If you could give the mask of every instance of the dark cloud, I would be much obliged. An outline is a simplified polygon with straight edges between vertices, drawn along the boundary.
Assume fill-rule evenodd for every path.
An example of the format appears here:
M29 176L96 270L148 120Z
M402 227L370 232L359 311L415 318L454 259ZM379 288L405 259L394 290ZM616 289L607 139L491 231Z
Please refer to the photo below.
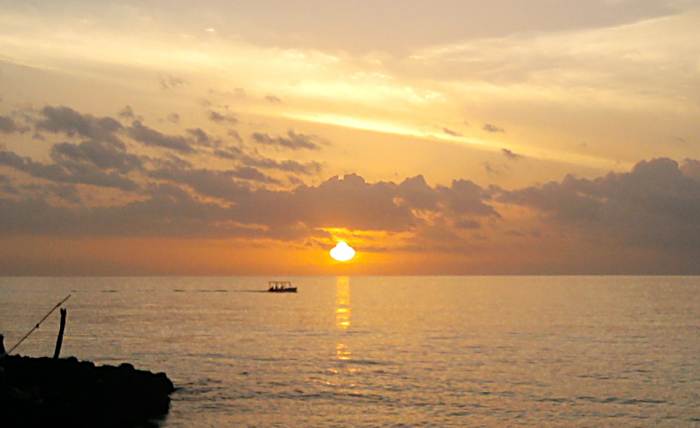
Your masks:
M137 120L143 120L143 118L142 117L135 114L131 106L127 105L126 105L123 109L118 112L118 116L123 119L130 120L130 121Z
M435 189L448 210L459 215L470 214L480 216L490 216L499 217L499 215L493 207L484 202L490 199L490 193L471 181L459 179L453 181L450 187L439 186Z
M316 174L320 172L322 168L320 163L314 161L306 162L304 163L292 160L284 160L280 161L263 157L244 156L243 160L246 164L265 169L269 169L282 171L290 173L309 175Z
M442 128L442 130L445 134L456 137L462 137L462 134L456 131L454 131L448 128Z
M241 166L234 169L225 172L229 174L233 177L240 179L253 181L268 184L276 184L280 182L275 179L270 177L254 167L248 166Z
M234 146L228 146L226 147L218 148L213 151L213 155L221 159L232 160L238 160L242 159L245 155L243 151L240 147Z
M132 191L138 189L137 183L115 171L104 171L92 163L67 161L49 164L37 162L28 157L23 157L9 151L0 151L0 165L8 167L25 173L33 177L60 183L76 183L115 188L127 191Z
M58 197L69 202L76 204L78 204L82 202L80 194L75 186L65 185L57 186L51 188L53 193Z
M254 154L249 154L240 147L232 146L214 149L213 155L222 159L238 161L246 165L258 168L272 170L276 170L290 173L308 175L320 173L322 167L320 163L314 161L306 162L300 162L292 160L277 160Z
M186 133L192 138L195 143L199 145L212 147L220 144L216 139L214 139L208 134L200 128L192 128L186 130Z
M0 232L10 234L52 234L79 235L239 237L279 239L327 239L325 228L346 228L352 231L379 231L411 240L400 248L407 251L479 252L479 245L501 245L499 251L513 250L509 245L528 245L535 257L569 257L559 251L546 254L542 248L584 248L592 254L613 254L617 250L629 266L641 266L639 250L666 262L677 260L684 272L697 265L700 246L700 160L686 159L681 163L665 158L639 162L630 171L611 173L593 180L566 175L562 180L511 190L480 186L470 180L455 180L445 185L431 185L420 175L397 182L369 182L355 174L331 178L314 185L305 185L302 179L321 172L321 163L269 157L238 140L239 145L227 145L205 128L191 128L169 136L136 120L125 126L113 118L84 114L64 106L47 106L22 121L42 131L76 138L50 146L47 160L19 155L5 148L0 153ZM253 133L253 142L279 148L317 150L322 142L316 137L290 131L283 136ZM128 194L127 198L111 201L109 206L95 206L86 185L118 189ZM129 151L138 144L169 149L149 157ZM217 158L221 170L202 165L202 157ZM514 161L523 156L503 147L501 155ZM586 266L585 261L567 260L558 266ZM0 124L4 130L17 129L14 118ZM494 164L484 163L487 172L499 173ZM506 170L510 165L504 158L495 165ZM119 117L130 118L134 112L130 110Z
M293 130L289 130L286 136L272 136L268 134L256 132L251 135L254 141L260 144L289 149L294 150L308 149L309 150L319 150L320 146L314 141L316 137L308 135L295 133Z
M143 124L139 121L134 121L127 131L128 136L134 140L148 146L160 147L169 149L184 153L190 153L194 152L191 140L182 136L176 135L169 135L162 133Z
M143 169L143 163L142 158L132 154L127 153L126 146L122 143L114 143L99 141L89 141L78 144L64 143L59 143L52 146L50 154L52 159L58 164L65 165L72 163L89 163L103 170L116 170L122 173Z
M684 175L686 176L700 181L700 161L692 159L685 159L681 165L680 168Z
M235 235L236 226L227 222L230 216L230 210L218 205L197 200L188 193L174 185L157 185L150 188L148 198L120 206L100 207L93 208L82 206L71 208L52 205L41 199L12 200L0 198L0 232L6 235L32 235L87 236L151 237L158 236L180 237L197 236L228 236Z
M12 118L5 116L0 115L0 133L4 133L8 134L13 133L21 133L25 132L29 130L29 128L22 126L18 125Z
M83 114L65 106L46 106L41 111L41 117L37 120L36 125L37 130L45 131L55 133L61 133L71 137L78 136L88 139L100 141L118 142L117 134L123 127L116 119L109 117L98 117L88 114Z
M300 224L311 228L332 227L344 227L349 229L405 231L414 223L415 219L409 207L396 204L396 185L392 183L367 183L362 177L352 174L342 178L334 177L315 187L302 186L290 191L271 191L262 189L240 195L238 203L233 209L240 222L262 224L272 229L285 229Z
M518 160L523 158L523 156L516 153L511 150L506 148L502 148L501 151L502 153L507 159L512 160Z
M233 115L226 113L220 113L216 111L211 110L208 114L208 119L216 123L227 123L233 125L238 124L238 119Z
M700 182L683 171L677 162L670 159L662 158L639 162L629 173L611 173L595 180L581 179L569 175L560 182L552 182L537 186L502 193L500 197L501 202L528 206L543 213L548 222L554 222L565 228L570 228L593 238L615 239L620 245L654 248L660 251L680 248L700 253L700 224L697 220L700 216ZM693 165L686 161L685 165Z
M397 184L389 182L368 183L362 177L353 174L342 177L334 177L316 186L301 185L291 190L252 189L246 183L252 182L264 184L274 181L255 168L244 166L220 171L190 168L187 164L173 164L150 172L148 176L161 184L151 184L147 199L119 206L98 208L82 207L78 212L48 205L33 198L11 201L6 199L0 200L0 218L6 230L11 229L11 223L23 225L13 233L28 232L85 233L106 234L118 232L128 235L168 233L178 237L183 234L206 235L220 233L250 233L252 227L259 231L248 236L288 239L320 235L324 227L341 227L353 230L380 230L398 232L426 226L423 219L416 215L417 210L456 215L454 222L460 228L475 228L476 218L493 215L492 211L481 206L486 202L473 199L485 195L463 181L456 181L449 187L431 187L419 176ZM3 164L12 164L25 171L39 167L35 164L27 166L28 160L19 158ZM31 209L42 209L42 215L18 221L19 213ZM79 196L66 187L61 190L65 199ZM60 176L42 173L42 177L61 180ZM49 221L43 215L49 211L56 216ZM244 228L226 229L226 224L235 224ZM460 197L452 193L466 190L469 194ZM206 202L200 197L215 198L220 202ZM173 223L156 226L159 221ZM44 222L32 226L33 221ZM183 210L176 214L170 210ZM182 185L192 191L184 191ZM71 222L80 222L83 227Z
M482 129L487 132L494 133L504 133L505 129L490 123L485 123L487 124L484 124Z
M5 194L17 194L18 192L17 188L14 185L14 184L10 178L4 175L0 174L0 192L4 193Z
M399 184L397 193L401 202L414 209L421 210L436 210L439 202L439 196L432 187L428 185L423 176L419 175L411 178L406 178L403 182Z
M267 184L277 183L277 181L268 176L256 169L251 167L244 166L226 170L195 169L187 168L166 168L155 170L150 173L151 177L176 183L186 185L198 193L207 196L221 198L230 201L235 201L241 193L246 191L247 187L237 180L244 180Z

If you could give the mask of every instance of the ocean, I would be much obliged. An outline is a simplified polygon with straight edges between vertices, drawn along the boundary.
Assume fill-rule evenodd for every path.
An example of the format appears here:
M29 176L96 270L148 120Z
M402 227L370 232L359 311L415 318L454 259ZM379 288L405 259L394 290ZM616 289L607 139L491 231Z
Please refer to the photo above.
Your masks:
M462 426L606 427L637 426L700 426L700 277L536 277L295 277L287 278L221 277L0 278L0 329L8 349L65 295L71 293L62 354L111 365L127 361L140 368L166 372L179 389L173 394L170 414L160 423L164 427L258 426L263 427ZM25 355L52 356L58 325L57 311L16 352ZM289 279L300 288L297 294L262 293L270 279Z

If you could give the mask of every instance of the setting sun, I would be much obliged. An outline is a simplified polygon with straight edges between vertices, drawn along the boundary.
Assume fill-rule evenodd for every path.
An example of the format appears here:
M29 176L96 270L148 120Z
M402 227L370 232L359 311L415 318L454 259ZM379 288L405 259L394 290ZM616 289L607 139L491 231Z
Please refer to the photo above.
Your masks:
M352 260L357 252L345 242L341 241L336 244L336 246L330 250L330 255L334 260L342 262L346 262Z

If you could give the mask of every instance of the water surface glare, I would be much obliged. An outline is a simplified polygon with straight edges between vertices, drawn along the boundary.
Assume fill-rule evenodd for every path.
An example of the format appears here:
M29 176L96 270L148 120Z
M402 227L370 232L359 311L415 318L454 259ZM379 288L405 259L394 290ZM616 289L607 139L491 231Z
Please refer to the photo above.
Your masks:
M167 372L178 386L164 427L249 426L632 426L700 426L700 277L289 277L300 290L299 294L264 294L268 278L147 278L0 278L0 329L9 348L66 293L72 293L62 355L112 364L128 361L138 367ZM58 321L56 313L17 352L27 355L52 355Z

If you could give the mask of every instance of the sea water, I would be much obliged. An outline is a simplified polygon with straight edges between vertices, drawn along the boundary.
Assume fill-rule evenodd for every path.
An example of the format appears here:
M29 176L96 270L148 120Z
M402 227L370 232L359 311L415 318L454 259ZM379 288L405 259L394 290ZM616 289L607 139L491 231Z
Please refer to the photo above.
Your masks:
M577 426L700 426L700 277L532 277L315 277L263 278L248 277L204 278L159 277L125 278L0 278L0 329L8 349L57 302L69 293L67 325L62 354L105 364L129 362L140 368L166 372L178 387L163 427L270 426ZM59 315L55 313L16 352L42 357L53 353ZM300 292L280 294L262 292L270 279L291 279Z

